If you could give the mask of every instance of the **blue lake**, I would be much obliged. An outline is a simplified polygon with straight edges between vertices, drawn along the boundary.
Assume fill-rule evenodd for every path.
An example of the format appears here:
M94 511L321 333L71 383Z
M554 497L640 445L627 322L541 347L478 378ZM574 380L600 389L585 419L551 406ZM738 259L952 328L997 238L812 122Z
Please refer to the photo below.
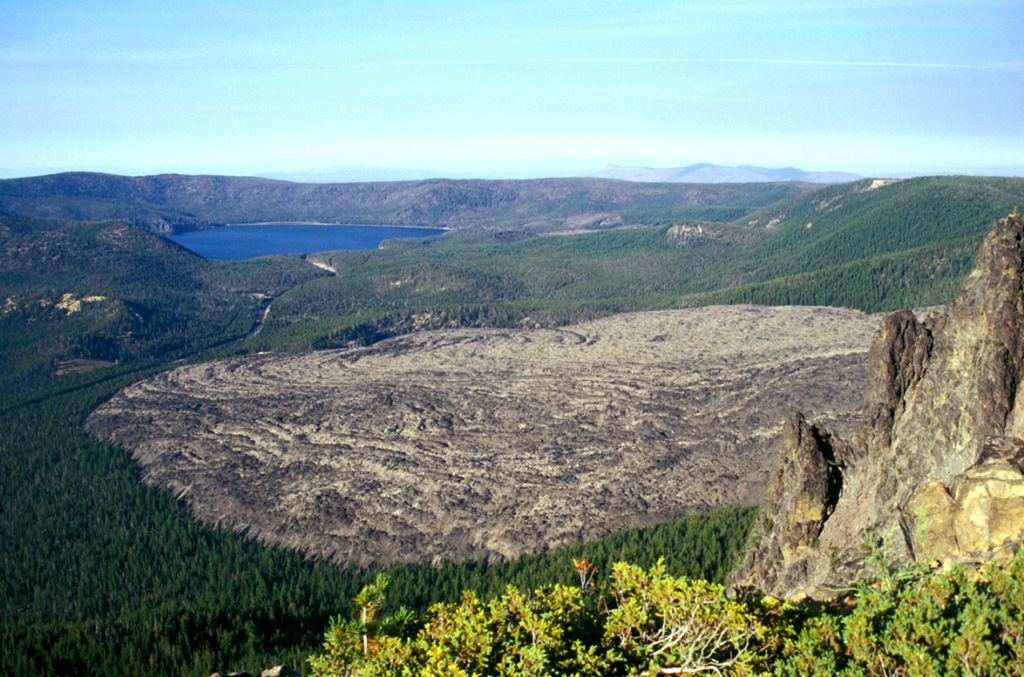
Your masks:
M271 255L341 250L376 249L383 240L397 238L422 238L443 233L443 229L415 228L388 226L379 226L288 224L246 225L227 226L169 236L170 240L207 259L230 260L239 260Z

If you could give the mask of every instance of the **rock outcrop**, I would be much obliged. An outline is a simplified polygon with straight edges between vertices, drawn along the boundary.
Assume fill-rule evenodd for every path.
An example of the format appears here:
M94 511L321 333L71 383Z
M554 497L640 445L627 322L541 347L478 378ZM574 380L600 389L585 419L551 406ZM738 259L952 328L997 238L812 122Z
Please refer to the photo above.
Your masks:
M301 673L297 670L289 666L279 665L269 669L264 670L260 673L260 677L300 677ZM209 677L253 677L251 673L243 671L243 672L222 673L218 672L212 673Z
M869 573L864 547L886 540L897 562L920 558L975 564L1014 553L1024 539L1024 407L1017 399L1024 353L1024 218L1016 214L1000 221L981 245L974 267L956 300L943 312L920 321L908 310L887 316L872 341L860 431L849 444L825 429L794 418L781 442L762 511L744 559L733 575L737 585L755 585L776 596L789 597L801 592L824 597Z
M981 459L969 469L956 475L948 482L936 479L924 483L901 508L899 520L914 558L946 563L957 562L1009 561L1024 538L1024 475L1021 464L1024 459L1024 440L1007 437L989 437L982 449Z

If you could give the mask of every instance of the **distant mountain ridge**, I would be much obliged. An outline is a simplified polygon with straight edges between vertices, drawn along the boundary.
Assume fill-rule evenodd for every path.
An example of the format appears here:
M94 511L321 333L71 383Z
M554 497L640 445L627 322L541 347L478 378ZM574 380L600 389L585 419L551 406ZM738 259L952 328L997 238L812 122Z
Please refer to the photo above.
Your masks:
M842 183L860 180L861 176L845 172L811 172L791 167L775 169L752 166L721 166L708 163L699 163L685 167L667 168L657 168L634 166L608 165L603 169L581 175L590 178L604 178L640 182L699 183L753 183L764 182L797 181L812 183Z
M226 224L293 221L369 225L502 228L530 226L560 230L567 219L613 218L622 225L688 218L707 218L719 208L727 208L729 220L789 196L811 191L814 186L785 182L756 185L635 185L595 178L562 178L523 180L470 180L436 179L417 181L349 183L299 183L251 177L168 175L135 177L83 172L77 172L0 181L0 214L78 220L124 219L149 231L166 234Z

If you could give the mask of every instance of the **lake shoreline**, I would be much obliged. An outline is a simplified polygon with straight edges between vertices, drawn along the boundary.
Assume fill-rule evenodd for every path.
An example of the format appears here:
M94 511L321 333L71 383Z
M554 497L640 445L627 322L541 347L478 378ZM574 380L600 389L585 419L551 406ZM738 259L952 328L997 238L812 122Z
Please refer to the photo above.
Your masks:
M224 224L222 227L255 226L277 226L281 225L314 226L348 227L365 228L395 228L425 230L441 230L447 232L455 229L454 228L441 226L420 226L388 224L363 224L341 223L315 222L283 221L271 221L267 222L257 222L235 223Z
M307 254L327 251L379 249L385 240L416 240L445 234L448 229L404 226L369 226L354 224L300 223L289 221L283 222L252 224L233 224L168 236L166 238L205 258L221 260L239 260L285 254Z

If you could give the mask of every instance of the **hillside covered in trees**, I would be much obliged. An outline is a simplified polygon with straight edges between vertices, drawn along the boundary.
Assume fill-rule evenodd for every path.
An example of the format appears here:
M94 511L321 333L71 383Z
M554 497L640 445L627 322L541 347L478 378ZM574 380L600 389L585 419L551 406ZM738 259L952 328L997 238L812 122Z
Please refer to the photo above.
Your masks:
M74 172L29 178L0 180L0 214L84 220L123 219L153 232L170 233L232 223L289 221L495 229L530 225L535 228L556 229L581 219L595 223L648 225L683 218L732 219L786 197L814 189L815 185L795 182L720 185L678 184L640 184L602 179L568 178L504 181L432 179L419 181L323 184L307 184L249 177L165 175L140 177Z
M66 221L72 203L79 218L135 219L119 202L51 201L54 219L37 217L50 198L6 195L0 223L0 496L4 519L0 521L0 665L45 674L191 674L289 663L304 666L334 614L349 614L352 600L379 572L345 569L260 546L229 530L196 525L170 496L143 485L126 453L86 437L79 428L85 414L120 388L173 365L263 350L298 350L363 344L410 331L451 326L557 326L614 313L726 302L817 303L883 310L948 302L969 269L977 244L995 220L1024 202L1023 180L945 177L908 180L872 189L872 181L818 188L776 186L774 195L726 197L699 216L673 205L636 207L648 226L556 237L526 227L525 219L372 251L320 253L232 262L206 261L126 221ZM421 610L436 602L456 603L463 588L489 601L513 582L520 590L573 581L572 558L595 562L605 576L620 559L647 568L665 556L668 575L721 580L752 520L750 511L739 510L621 535L580 549L488 567L470 561L432 568L389 568L388 602ZM855 641L826 623L805 626L831 643ZM301 219L308 215L275 212L245 220ZM258 335L249 335L267 303L273 309ZM644 220L624 209L623 224ZM536 560L536 574L522 574Z

